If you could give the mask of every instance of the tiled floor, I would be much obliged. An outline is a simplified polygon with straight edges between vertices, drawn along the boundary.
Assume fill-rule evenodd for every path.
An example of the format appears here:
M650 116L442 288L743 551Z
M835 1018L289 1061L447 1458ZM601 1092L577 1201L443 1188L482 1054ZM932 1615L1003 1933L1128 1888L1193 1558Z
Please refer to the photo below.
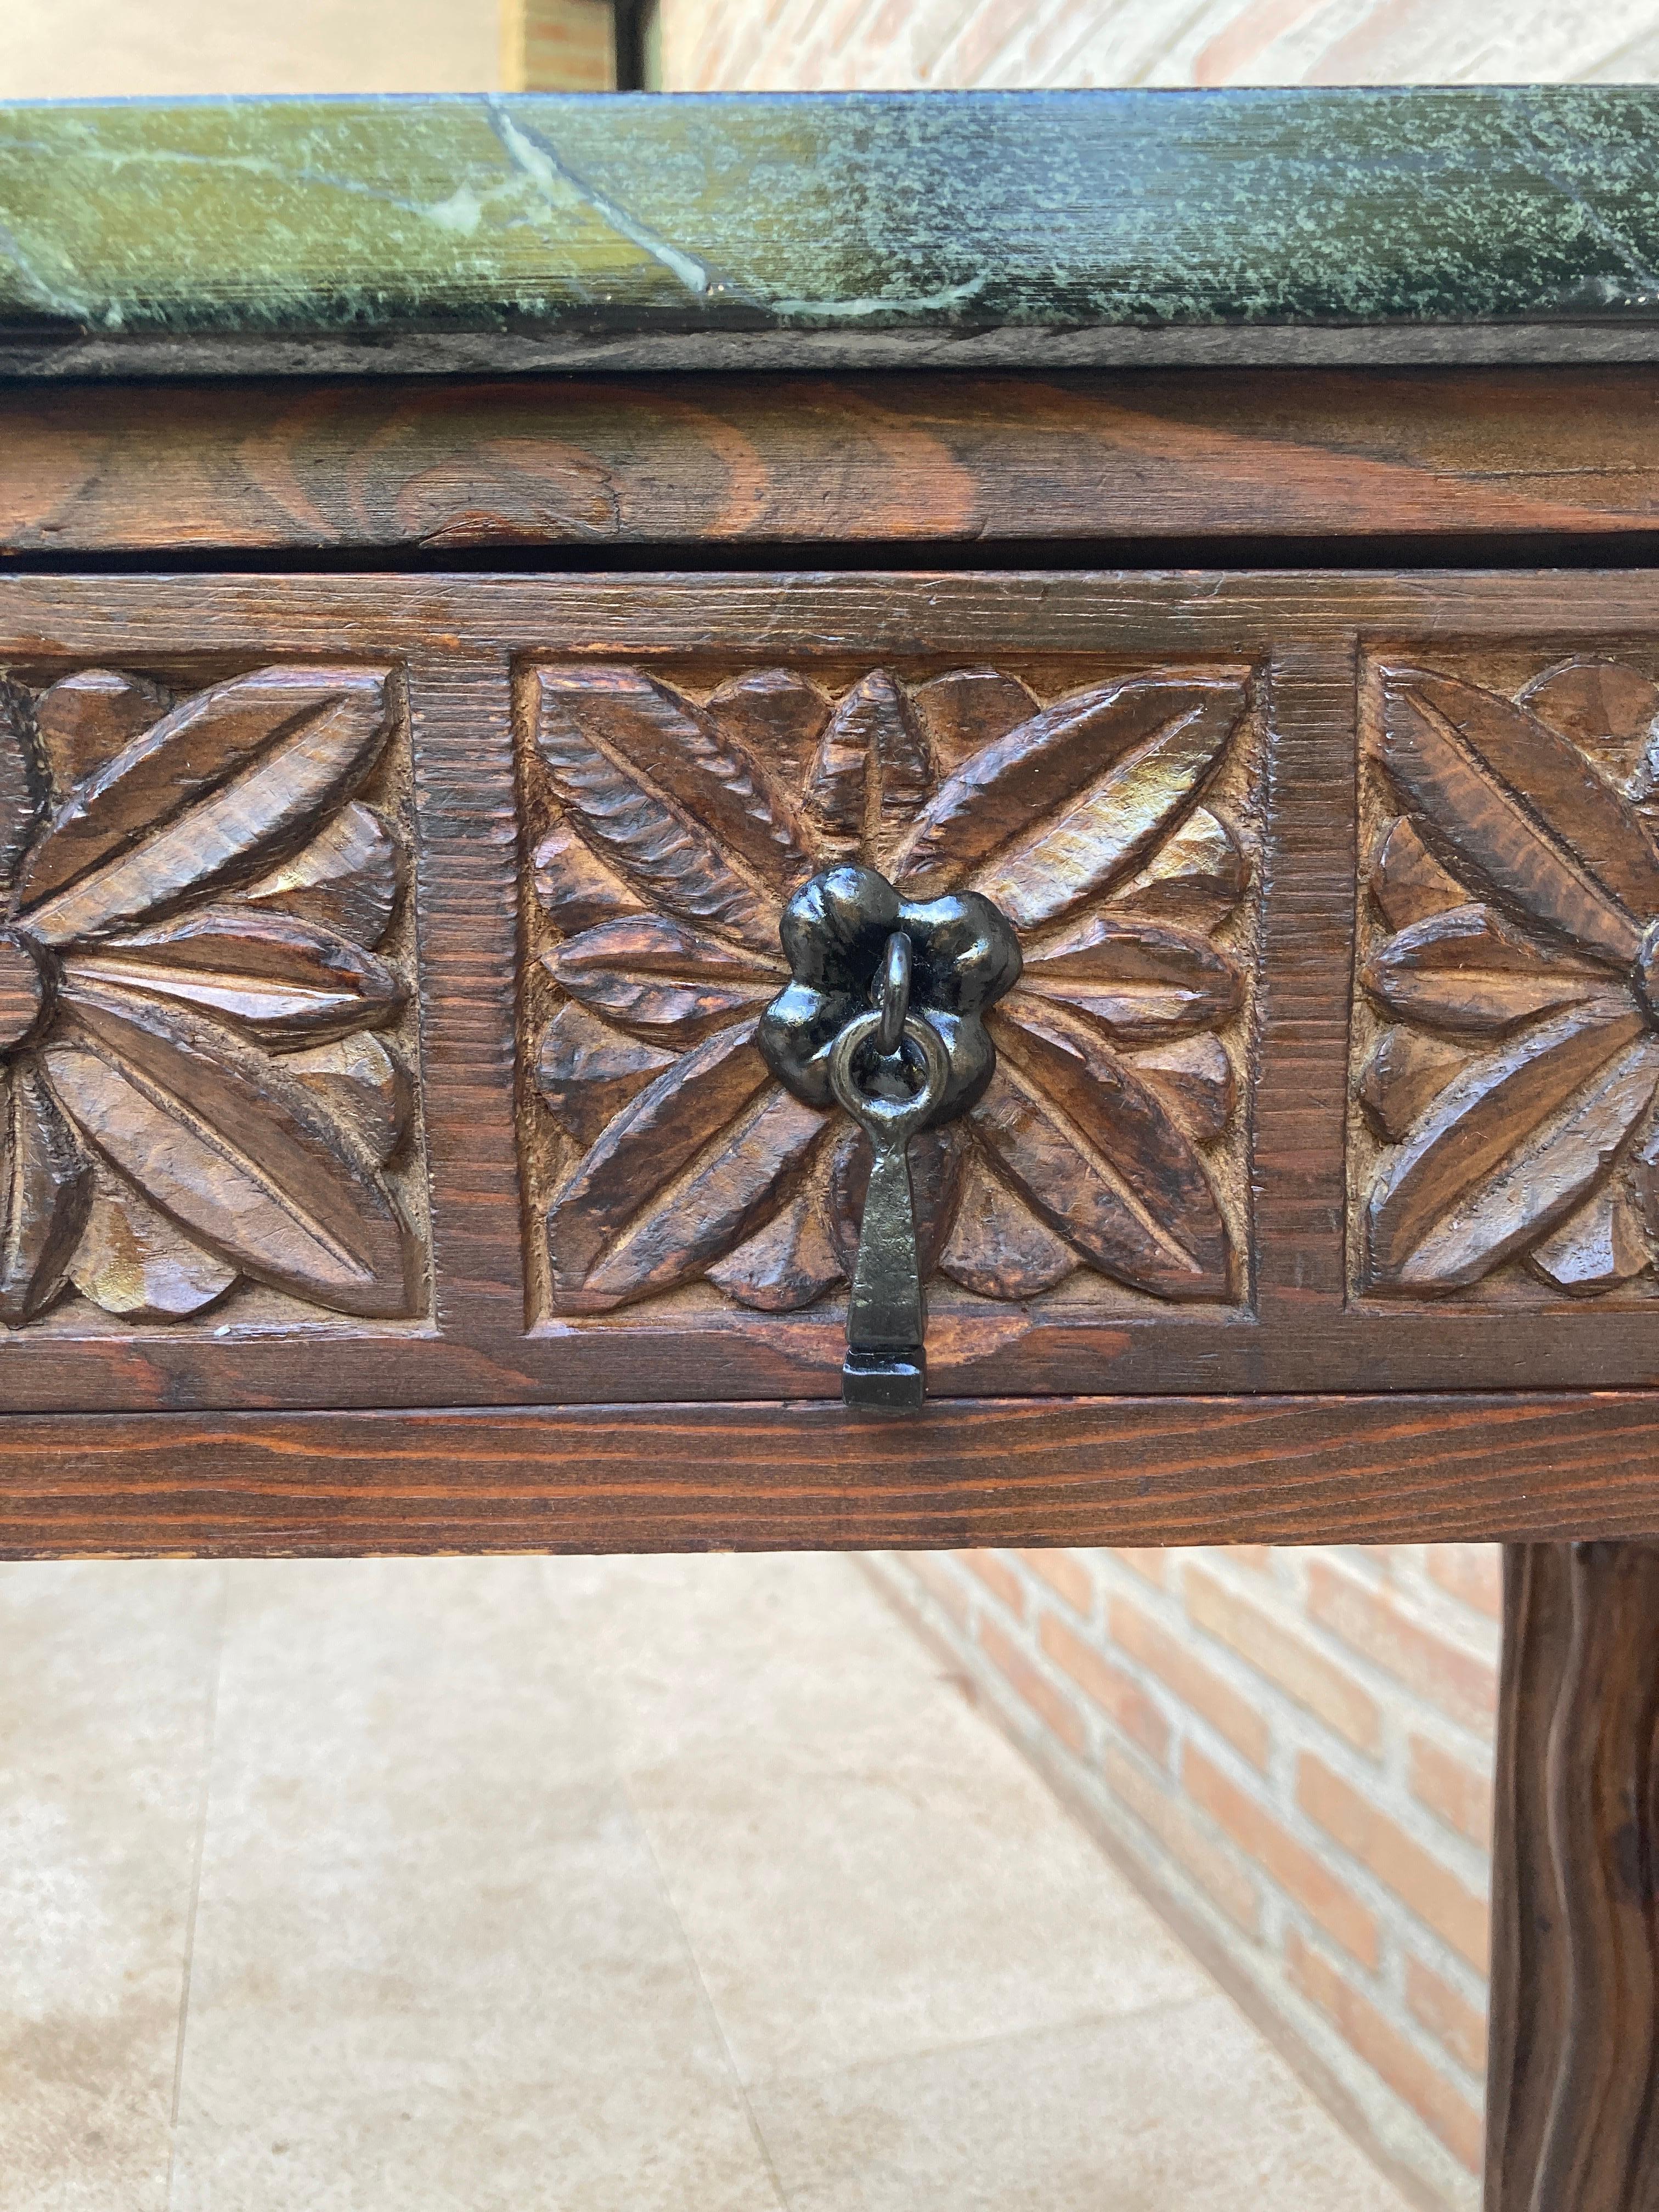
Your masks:
M1397 2199L844 1559L741 1559L14 1566L0 1571L0 2160L6 2212L1211 2212L1252 2203L1288 2212L1401 2212Z

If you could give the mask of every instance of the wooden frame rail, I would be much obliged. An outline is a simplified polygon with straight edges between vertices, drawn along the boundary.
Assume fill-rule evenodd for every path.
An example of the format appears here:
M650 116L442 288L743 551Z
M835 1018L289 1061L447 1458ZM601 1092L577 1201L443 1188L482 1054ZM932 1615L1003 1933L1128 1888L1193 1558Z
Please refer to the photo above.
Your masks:
M11 1418L0 1427L0 1556L240 1556L1127 1544L1386 1542L1659 1536L1659 1394L1643 1391L934 1401L915 1423L858 1420L825 1402Z

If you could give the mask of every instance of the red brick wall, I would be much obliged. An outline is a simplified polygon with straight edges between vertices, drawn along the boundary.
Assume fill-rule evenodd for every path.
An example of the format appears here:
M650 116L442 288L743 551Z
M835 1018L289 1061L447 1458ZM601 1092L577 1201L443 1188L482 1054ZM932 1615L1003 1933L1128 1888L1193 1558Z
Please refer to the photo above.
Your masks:
M1487 1547L1392 1547L1367 1551L1231 1549L885 1555L872 1564L890 1591L952 1656L978 1694L1089 1820L1201 1934L1258 2014L1300 2051L1426 2202L1473 2208L1480 2154L1487 1931L1488 1838L1498 1641L1498 1555Z

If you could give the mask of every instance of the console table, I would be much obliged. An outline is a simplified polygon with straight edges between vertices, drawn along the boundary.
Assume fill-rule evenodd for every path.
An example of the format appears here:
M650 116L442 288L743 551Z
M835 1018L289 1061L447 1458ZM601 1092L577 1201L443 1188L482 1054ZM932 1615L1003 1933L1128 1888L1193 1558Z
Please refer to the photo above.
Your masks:
M0 1548L9 1556L1500 1540L1508 1545L1487 2196L1490 2212L1639 2212L1659 2196L1659 95L1587 88L1539 91L202 103L0 109Z

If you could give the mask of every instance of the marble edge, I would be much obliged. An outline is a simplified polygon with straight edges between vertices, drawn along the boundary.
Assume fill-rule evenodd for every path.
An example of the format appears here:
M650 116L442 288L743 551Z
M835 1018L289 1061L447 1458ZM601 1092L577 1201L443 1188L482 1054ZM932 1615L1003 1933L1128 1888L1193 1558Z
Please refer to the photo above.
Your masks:
M94 335L44 346L0 337L0 380L31 383L189 380L216 378L726 374L965 371L1050 374L1094 369L1635 366L1659 361L1659 325L1559 324L1317 327L1221 326L1146 331L1024 327L951 336L931 332L780 332L532 337L485 332L400 333L374 339L227 334L111 339Z
M579 371L1624 362L1659 356L1659 88L1574 86L1156 92L742 95L500 95L0 105L0 376L18 379Z

